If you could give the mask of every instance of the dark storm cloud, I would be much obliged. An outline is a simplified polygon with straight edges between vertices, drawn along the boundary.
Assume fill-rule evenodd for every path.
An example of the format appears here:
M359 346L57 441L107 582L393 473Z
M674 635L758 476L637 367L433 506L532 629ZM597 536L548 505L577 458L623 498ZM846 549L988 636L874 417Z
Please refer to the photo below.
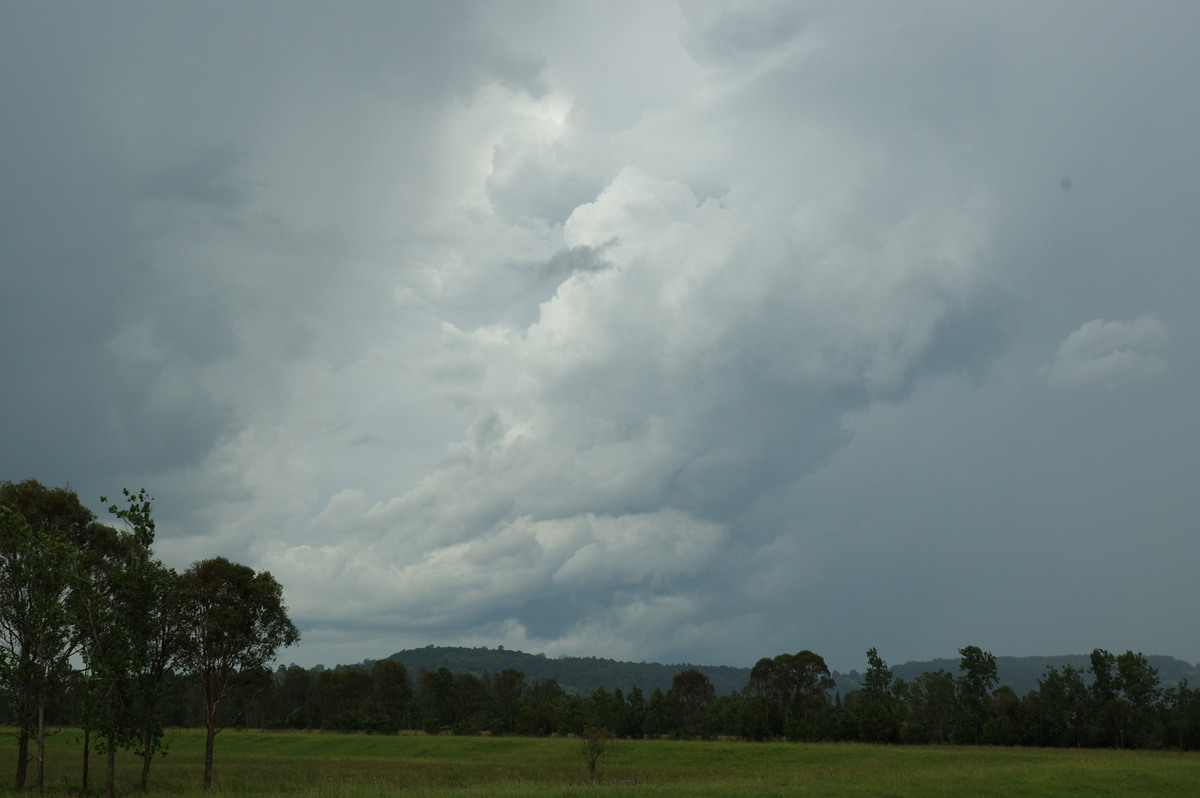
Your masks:
M1129 647L1195 657L1168 608L1187 603L1196 537L1194 398L1200 366L1192 302L1198 291L1196 58L1192 7L962 6L931 1L903 9L763 0L747 3L280 3L6 7L0 62L0 325L3 365L0 478L37 477L94 496L144 484L159 498L161 551L174 565L222 552L279 576L307 640L296 661L350 662L429 642L525 647L555 653L734 663L807 647L848 668L873 644L891 661L945 654L971 642L1008 654Z
M152 396L158 376L129 362L109 347L110 339L131 321L152 319L157 311L151 259L133 218L139 187L136 166L87 93L83 58L65 51L58 60L42 50L48 31L27 31L21 23L31 8L15 12L4 49L3 104L5 108L0 164L5 196L0 251L0 336L5 340L3 406L8 421L0 432L5 471L14 479L27 473L96 490L100 487L93 475L103 469L126 470L156 469L191 461L208 449L224 425L223 412L199 396Z
M212 146L183 161L167 166L147 178L143 190L143 196L150 199L171 200L200 203L217 206L234 206L248 199L249 190L237 175L237 168L246 156L229 147Z

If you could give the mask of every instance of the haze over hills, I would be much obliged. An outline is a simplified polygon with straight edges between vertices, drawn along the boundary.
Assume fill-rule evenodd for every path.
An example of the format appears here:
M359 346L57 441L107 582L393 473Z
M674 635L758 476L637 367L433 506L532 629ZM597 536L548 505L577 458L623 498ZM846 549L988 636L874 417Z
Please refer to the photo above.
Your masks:
M674 674L692 667L707 674L719 696L744 689L752 669L732 666L709 666L680 663L625 662L596 657L550 657L502 648L430 646L399 651L386 658L404 663L413 679L423 672L445 667L456 673L466 672L481 676L494 674L507 668L523 671L527 681L553 679L568 692L586 695L598 688L627 690L636 685L646 694L656 689L669 690ZM1037 682L1051 665L1060 669L1067 665L1086 671L1090 663L1088 654L1018 657L996 656L999 684L1008 686L1019 696L1037 688ZM1158 670L1161 686L1174 686L1185 678L1191 685L1200 682L1200 664L1194 665L1171 656L1146 656L1150 664ZM958 659L943 658L925 661L914 661L890 666L894 675L909 681L928 671L946 670L952 674L958 674ZM852 670L847 673L833 672L837 691L843 694L858 687L861 681L860 672Z

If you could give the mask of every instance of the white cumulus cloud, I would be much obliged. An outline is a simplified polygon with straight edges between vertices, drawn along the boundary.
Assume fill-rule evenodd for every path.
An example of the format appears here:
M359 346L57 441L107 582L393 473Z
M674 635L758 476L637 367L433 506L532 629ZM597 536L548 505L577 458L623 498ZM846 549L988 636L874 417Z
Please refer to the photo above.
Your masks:
M1169 368L1168 362L1160 353L1168 343L1168 329L1152 312L1128 321L1107 321L1094 319L1083 324L1064 340L1047 372L1048 381L1053 385L1064 387L1099 385L1110 387L1123 383L1147 380L1157 376Z

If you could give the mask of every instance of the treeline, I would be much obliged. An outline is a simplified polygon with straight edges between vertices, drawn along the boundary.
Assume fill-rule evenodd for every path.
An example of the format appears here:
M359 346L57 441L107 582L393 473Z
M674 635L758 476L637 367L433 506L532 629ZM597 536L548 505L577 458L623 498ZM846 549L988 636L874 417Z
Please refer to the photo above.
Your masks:
M1200 695L1185 682L1163 687L1156 670L1141 653L1093 650L1086 668L1051 666L1023 697L997 681L995 656L975 646L962 648L955 672L941 668L906 679L897 677L872 648L858 688L840 693L822 657L808 650L759 660L742 689L721 696L706 673L692 667L676 672L668 689L597 688L585 695L567 691L553 678L527 678L525 672L509 667L494 673L455 672L444 666L414 674L402 663L391 659L331 669L290 666L245 676L244 688L222 705L219 723L246 727L388 734L417 729L428 734L581 735L594 728L618 738L738 738L747 740L846 741L877 743L1146 748L1200 750ZM205 700L197 681L185 673L171 673L158 703L158 723L171 727L203 726ZM47 716L64 727L79 726L88 688L75 675L47 706Z
M0 721L16 727L17 753L14 788L24 790L32 762L36 789L44 789L45 739L56 725L83 729L82 788L87 793L91 753L103 753L105 794L114 795L116 751L134 751L142 760L140 787L145 791L153 757L164 750L163 725L171 704L183 686L199 699L189 720L207 729L203 781L204 789L211 788L214 739L233 699L245 696L271 681L268 667L279 648L296 642L300 636L284 610L281 586L269 575L219 557L196 562L181 574L164 566L152 553L155 529L149 496L124 490L125 507L113 503L107 508L123 529L100 523L69 488L47 488L34 480L0 483Z
M504 648L438 646L430 645L425 647L398 651L385 658L403 662L413 675L445 667L456 673L494 674L509 668L523 672L527 680L553 679L568 693L588 694L598 687L628 689L636 685L649 694L656 686L666 691L671 685L673 676L681 670L695 668L709 676L718 695L740 690L746 683L750 668L741 667L694 665L690 663L664 664L653 662L624 662L606 658L567 656L552 657Z
M899 679L873 648L853 690L839 690L822 657L808 650L758 660L738 689L722 694L706 671L684 666L663 686L598 687L585 693L515 667L464 673L444 666L411 670L395 659L334 668L268 667L279 649L299 639L283 605L281 588L271 576L221 558L200 561L179 574L152 557L154 528L149 497L125 491L126 506L108 506L123 529L100 523L68 489L50 489L29 480L0 483L0 720L17 728L16 787L23 788L33 762L35 784L42 787L45 738L56 728L81 728L85 734L81 770L85 792L91 752L104 752L106 789L112 795L115 752L127 750L141 757L143 789L155 754L164 751L164 727L198 726L207 729L204 786L211 785L214 734L225 725L382 733L417 730L432 734L607 735L628 738L659 737L895 743L1200 749L1200 695L1184 681L1164 686L1157 670L1141 653L1093 650L1085 666L1051 666L1023 696L998 681L996 657L972 645L962 648L955 672L943 667ZM588 660L589 669L611 661Z
M405 663L411 675L445 666L455 673L493 674L508 668L524 671L527 681L553 678L566 692L588 695L598 687L619 688L626 692L636 684L648 695L657 686L665 691L670 688L674 674L693 667L709 676L718 696L743 690L750 677L751 667L696 665L689 663L624 662L600 657L549 656L500 647L461 647L428 645L423 647L402 650L385 657ZM1048 667L1063 668L1066 664L1086 671L1091 662L1087 653L1049 656L995 656L999 683L1007 685L1021 696L1037 687ZM1176 684L1185 679L1192 685L1200 681L1200 667L1171 656L1151 655L1146 660L1158 670L1163 684ZM927 671L946 670L957 673L958 657L891 664L892 675L911 681ZM833 690L844 695L862 686L865 677L858 669L845 672L830 671L835 683ZM369 669L373 660L365 660L361 663Z
M896 677L874 649L868 651L861 686L843 695L837 691L824 659L810 650L760 659L742 690L719 696L708 676L694 667L676 673L669 689L599 688L584 696L565 691L554 679L527 679L523 672L509 667L494 674L455 673L445 666L411 675L402 663L388 659L367 665L308 670L294 665L276 670L271 685L248 705L245 721L256 726L384 733L417 728L427 733L545 735L583 734L589 726L623 738L739 738L749 740L841 741L888 743L1200 749L1200 695L1185 682L1165 688L1143 654L1092 651L1089 668L1050 667L1024 697L998 683L995 656L975 646L962 648L956 674L941 668L907 680Z

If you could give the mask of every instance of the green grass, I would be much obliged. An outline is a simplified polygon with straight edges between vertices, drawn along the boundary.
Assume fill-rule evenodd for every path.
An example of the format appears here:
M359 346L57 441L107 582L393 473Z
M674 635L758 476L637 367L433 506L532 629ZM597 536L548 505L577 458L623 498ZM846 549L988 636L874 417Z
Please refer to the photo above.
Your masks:
M475 737L377 736L298 732L245 732L228 730L218 736L216 746L216 796L331 796L345 798L403 795L438 796L601 796L605 795L668 796L1096 796L1172 796L1197 794L1200 783L1200 754L1189 753L1003 748L908 747L852 745L723 742L619 741L611 753L603 778L610 781L639 780L636 786L587 784L579 740ZM190 730L172 733L171 753L155 761L151 774L150 795L200 795L204 734ZM54 736L49 743L46 785L50 794L78 794L81 747L78 733L67 731ZM133 795L141 761L125 753L118 756L118 793ZM0 742L0 791L11 790L16 740L7 735ZM92 756L92 792L102 784L103 760Z

